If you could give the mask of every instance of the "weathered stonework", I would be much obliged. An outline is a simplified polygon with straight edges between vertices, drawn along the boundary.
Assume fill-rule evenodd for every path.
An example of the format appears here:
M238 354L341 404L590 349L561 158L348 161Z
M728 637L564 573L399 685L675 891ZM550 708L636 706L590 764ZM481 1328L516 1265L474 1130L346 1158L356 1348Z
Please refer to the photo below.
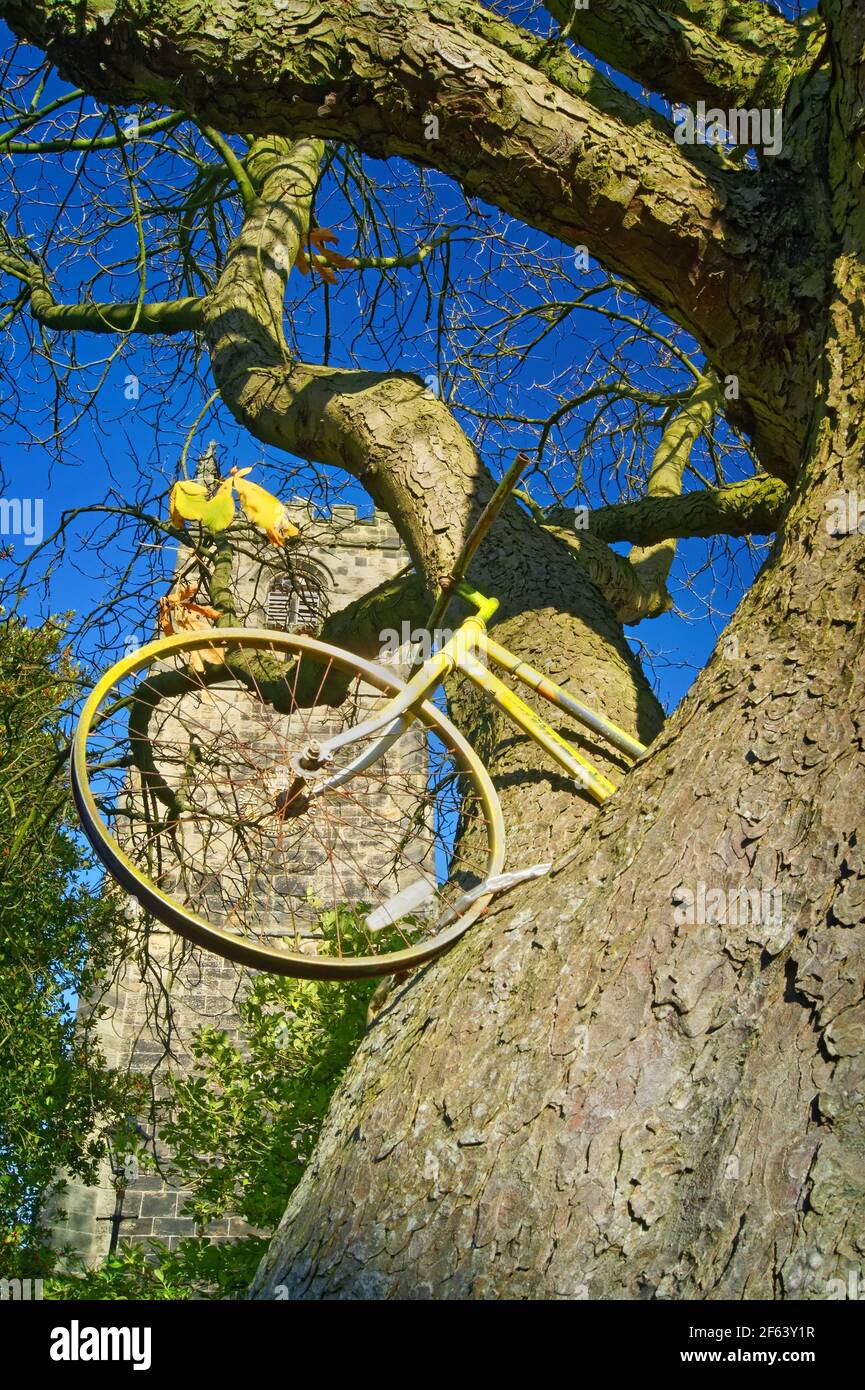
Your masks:
M155 1094L168 1070L182 1070L189 1065L189 1044L197 1029L206 1025L237 1032L236 1002L248 972L226 960L190 947L165 929L154 927L148 932L144 957L127 962L107 993L108 1012L97 1028L108 1065L150 1075ZM107 1156L96 1187L72 1182L62 1202L65 1217L58 1217L53 1236L57 1247L69 1247L89 1265L99 1263L118 1240L162 1240L172 1249L182 1237L196 1234L193 1218L184 1214L185 1192L168 1172L146 1172L122 1184ZM371 517L358 518L355 506L337 505L323 518L301 502L288 507L302 535L287 553L290 574L314 579L321 586L327 612L336 612L403 568L409 559L387 514L377 510ZM249 626L268 626L267 599L273 584L287 573L286 556L270 548L253 528L238 522L233 587L240 620ZM251 1229L240 1219L229 1216L209 1226L206 1235L215 1240L238 1237ZM178 571L186 556L179 555Z

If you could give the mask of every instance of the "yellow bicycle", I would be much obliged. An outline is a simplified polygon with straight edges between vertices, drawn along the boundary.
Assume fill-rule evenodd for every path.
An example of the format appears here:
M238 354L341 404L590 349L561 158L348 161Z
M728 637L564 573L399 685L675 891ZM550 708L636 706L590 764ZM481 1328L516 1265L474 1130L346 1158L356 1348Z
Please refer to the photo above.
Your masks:
M212 629L163 637L117 663L102 677L86 701L74 736L71 785L84 831L109 872L154 918L201 946L248 966L299 977L341 979L401 973L442 953L457 941L503 887L544 867L505 875L505 828L496 789L481 759L434 701L447 678L460 673L545 750L598 803L615 792L615 785L501 680L497 666L633 761L645 753L645 746L501 646L486 631L498 604L460 579L452 589L475 610L407 682L378 665L307 636L247 628Z

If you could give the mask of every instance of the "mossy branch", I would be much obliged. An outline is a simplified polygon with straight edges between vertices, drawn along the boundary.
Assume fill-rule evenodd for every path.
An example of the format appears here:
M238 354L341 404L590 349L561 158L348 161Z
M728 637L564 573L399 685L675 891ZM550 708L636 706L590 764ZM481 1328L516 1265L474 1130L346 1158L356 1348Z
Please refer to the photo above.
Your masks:
M789 488L780 480L767 474L715 488L695 490L675 497L647 496L631 502L618 503L592 510L588 518L588 530L594 537L607 542L629 542L639 545L651 545L665 540L723 535L734 537L771 535L776 531L790 496ZM543 524L560 529L574 526L575 509L557 508L545 513Z

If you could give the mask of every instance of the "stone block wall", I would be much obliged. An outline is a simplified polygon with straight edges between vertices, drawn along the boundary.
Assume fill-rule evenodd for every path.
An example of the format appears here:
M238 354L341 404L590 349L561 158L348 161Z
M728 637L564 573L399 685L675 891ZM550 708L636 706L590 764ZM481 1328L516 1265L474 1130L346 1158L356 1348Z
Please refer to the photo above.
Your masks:
M167 1069L189 1066L189 1040L204 1023L237 1034L236 1003L246 977L244 970L219 957L194 949L166 930L155 926L148 934L145 960L126 961L106 997L108 1012L97 1028L109 1064L151 1075L156 1092ZM338 610L403 569L409 559L388 516L378 511L368 518L359 518L353 506L335 506L327 517L318 516L302 503L290 505L291 517L302 530L298 544L276 553L253 529L238 522L239 548L235 587L243 622L264 627L269 586L290 573L311 574L323 589L329 612ZM107 1156L98 1183L90 1188L73 1181L62 1202L66 1217L56 1216L54 1244L71 1247L77 1257L92 1265L103 1259L117 1239L139 1241L158 1239L173 1247L181 1237L196 1234L193 1220L183 1212L185 1193L166 1166L165 1172L118 1178ZM249 1230L238 1218L230 1217L213 1224L206 1232L211 1239L235 1238ZM180 570L186 558L182 552L177 563ZM85 1012L91 1004L84 1000L79 1008ZM170 1001L165 991L171 978ZM364 852L361 839L356 852Z

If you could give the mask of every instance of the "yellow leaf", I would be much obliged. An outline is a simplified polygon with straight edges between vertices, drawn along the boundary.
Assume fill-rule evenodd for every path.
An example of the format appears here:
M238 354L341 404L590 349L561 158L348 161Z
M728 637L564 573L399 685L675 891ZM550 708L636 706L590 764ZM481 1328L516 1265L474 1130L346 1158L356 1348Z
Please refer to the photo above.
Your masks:
M214 495L200 511L200 520L210 531L217 532L226 529L231 523L234 518L236 509L232 491L233 479L229 478L222 482Z
M286 539L299 534L299 529L290 521L284 504L272 494L258 484L247 481L243 475L250 470L234 472L233 481L242 509L250 521L264 530L273 544L281 546Z
M186 520L199 520L202 510L208 501L207 489L200 483L188 480L180 480L172 487L169 504L170 518L175 526L182 528Z
M225 659L225 648L214 647L191 652L187 663L193 670L199 673L203 672L207 664L222 664Z

